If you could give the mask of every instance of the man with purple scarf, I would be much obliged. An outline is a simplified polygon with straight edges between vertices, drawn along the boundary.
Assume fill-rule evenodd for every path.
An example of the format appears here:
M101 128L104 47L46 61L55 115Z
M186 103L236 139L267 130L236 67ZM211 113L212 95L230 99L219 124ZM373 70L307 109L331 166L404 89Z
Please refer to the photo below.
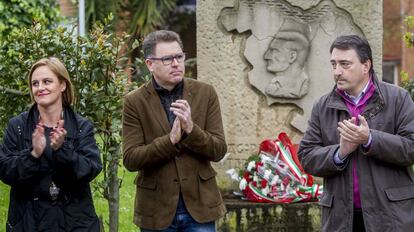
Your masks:
M372 54L370 46L366 39L356 35L339 36L330 47L331 56L330 60L336 85L332 91L318 100L314 105L308 127L303 139L300 144L299 157L306 172L324 179L324 192L320 202L322 209L322 231L412 231L414 227L414 175L412 166L414 162L414 104L408 92L399 87L378 80L373 69Z

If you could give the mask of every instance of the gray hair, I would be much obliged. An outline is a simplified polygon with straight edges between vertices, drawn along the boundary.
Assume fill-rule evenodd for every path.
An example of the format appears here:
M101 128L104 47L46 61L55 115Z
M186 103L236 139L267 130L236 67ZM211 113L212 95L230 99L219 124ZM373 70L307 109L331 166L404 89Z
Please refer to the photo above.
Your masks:
M146 59L152 55L154 55L154 51L157 44L157 43L162 42L177 42L183 51L183 44L180 37L176 32L167 30L158 30L148 34L145 38L143 42L143 46L144 58Z

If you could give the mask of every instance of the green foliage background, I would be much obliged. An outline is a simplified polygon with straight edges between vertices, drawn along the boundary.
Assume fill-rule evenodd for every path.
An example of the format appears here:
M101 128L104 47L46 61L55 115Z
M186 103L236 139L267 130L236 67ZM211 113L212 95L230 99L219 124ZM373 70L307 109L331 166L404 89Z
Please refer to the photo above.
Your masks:
M0 3L0 40L8 35L12 32L17 30L20 28L29 26L33 24L33 20L49 27L58 23L60 18L59 15L59 11L57 7L57 1L53 0L2 0Z
M404 20L405 25L405 29L404 40L408 48L414 48L414 16L407 16ZM402 82L401 81L401 86L407 90L410 94L412 99L414 100L414 77L409 77L408 73L404 71L400 71L402 72L400 73Z
M101 21L106 18L109 13L113 14L117 22L117 26L125 27L126 31L134 37L137 38L141 37L163 25L169 24L166 19L170 20L169 15L176 5L177 0L104 0L106 1L98 0L87 0L85 5L86 11L85 13L86 17L86 27L91 28L96 22ZM79 0L71 0L77 4Z
M408 48L413 48L414 46L414 16L407 16L404 20L405 25L406 23L406 31L404 35L404 40Z

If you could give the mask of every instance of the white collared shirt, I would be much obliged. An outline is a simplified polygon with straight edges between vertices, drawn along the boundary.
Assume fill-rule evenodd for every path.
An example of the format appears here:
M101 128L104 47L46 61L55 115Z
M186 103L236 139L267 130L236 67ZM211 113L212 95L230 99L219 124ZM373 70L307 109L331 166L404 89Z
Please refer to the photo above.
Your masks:
M358 104L361 99L362 99L366 92L370 83L371 83L371 80L369 80L361 92L361 93L356 96L353 96L344 91L345 95L356 105Z

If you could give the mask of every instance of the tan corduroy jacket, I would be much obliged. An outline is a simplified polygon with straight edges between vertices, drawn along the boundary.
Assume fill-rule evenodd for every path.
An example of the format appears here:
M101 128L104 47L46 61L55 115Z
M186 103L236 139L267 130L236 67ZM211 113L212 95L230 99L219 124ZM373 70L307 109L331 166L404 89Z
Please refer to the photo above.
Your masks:
M221 160L227 151L218 97L213 87L207 84L195 80L184 78L183 99L187 100L190 105L194 126L192 132L188 135L178 144L174 146L170 141L169 134L171 129L164 109L151 81L139 88L126 95L124 99L123 120L123 161L126 168L130 171L138 171L136 182L136 190L134 223L142 228L151 229L164 229L170 225L175 214L180 192L181 191L187 209L195 220L202 223L215 220L224 215L226 211L215 179L216 173L209 162Z

